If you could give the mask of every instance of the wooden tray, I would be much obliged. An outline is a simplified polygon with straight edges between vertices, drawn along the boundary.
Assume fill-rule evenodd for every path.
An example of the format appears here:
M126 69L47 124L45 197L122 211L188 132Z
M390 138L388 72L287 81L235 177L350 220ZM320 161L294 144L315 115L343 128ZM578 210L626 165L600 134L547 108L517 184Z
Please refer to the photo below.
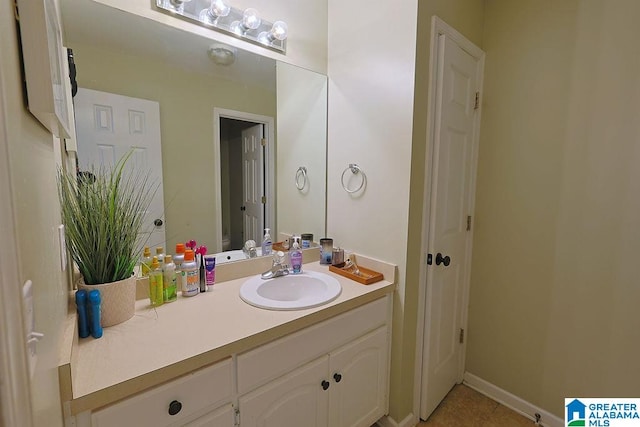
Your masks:
M383 280L384 276L380 273L363 267L358 266L361 275L357 275L350 271L345 270L342 268L331 265L329 267L330 271L358 282L367 285Z

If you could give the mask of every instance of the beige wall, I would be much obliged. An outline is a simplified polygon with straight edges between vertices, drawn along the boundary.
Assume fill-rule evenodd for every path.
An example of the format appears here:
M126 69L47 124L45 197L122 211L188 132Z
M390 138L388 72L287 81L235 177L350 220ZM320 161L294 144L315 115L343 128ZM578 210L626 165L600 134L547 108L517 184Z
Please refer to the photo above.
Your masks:
M38 361L31 385L34 420L36 426L61 426L62 422L57 373L58 349L64 320L67 314L66 293L67 285L66 274L61 271L57 226L61 223L56 186L56 152L60 147L54 143L52 135L27 111L23 98L19 54L13 10L13 0L0 0L0 80L4 96L0 109L6 128L6 135L0 135L0 149L7 151L10 163L9 172L11 179L12 199L2 201L13 206L16 233L19 276L20 283L1 283L2 287L11 286L21 286L27 280L32 280L34 293L35 330L45 334L43 340L37 344Z
M176 243L192 239L213 249L215 240L215 200L212 186L216 179L216 161L214 157L213 113L214 107L246 112L274 117L276 113L275 87L267 89L189 71L152 60L97 48L72 42L78 74L78 86L86 88L156 101L160 104L166 233L166 246L171 254Z
M467 371L562 417L564 396L637 396L639 378L633 369L640 355L638 336L640 316L636 306L640 298L636 267L640 244L640 233L636 223L640 216L639 125L636 108L640 100L640 59L636 53L640 30L636 22L640 12L640 4L634 0L608 1L575 0L559 2L532 0L487 0L483 46L487 54L481 136L471 286Z
M277 231L289 234L313 233L315 242L324 236L325 229L327 113L327 77L321 74L314 74L306 70L283 63L277 63L277 160ZM308 178L303 190L297 190L295 181L296 172L299 166L307 167ZM298 182L303 185L303 178Z
M345 2L330 0L329 5L329 90L327 195L328 199L327 229L335 244L354 251L397 264L399 268L398 285L394 300L394 307L390 405L391 416L398 421L410 414L412 408L413 358L415 342L415 324L407 323L405 310L406 294L405 268L407 256L407 231L411 152L417 17L418 1L376 2L375 7L366 1ZM367 175L367 184L363 192L349 196L343 189L340 180L343 171L351 163L357 163ZM360 182L356 180L350 185L355 186Z

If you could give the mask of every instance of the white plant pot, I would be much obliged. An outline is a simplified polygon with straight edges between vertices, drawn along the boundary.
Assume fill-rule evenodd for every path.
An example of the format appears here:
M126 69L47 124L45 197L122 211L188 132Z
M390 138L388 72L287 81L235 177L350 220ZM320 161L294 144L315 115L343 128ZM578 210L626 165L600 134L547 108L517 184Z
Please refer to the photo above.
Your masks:
M136 276L131 277L120 281L96 285L87 285L81 277L77 284L78 289L84 289L88 292L91 290L99 290L101 298L101 323L102 327L109 327L123 322L133 317L135 311L136 291Z

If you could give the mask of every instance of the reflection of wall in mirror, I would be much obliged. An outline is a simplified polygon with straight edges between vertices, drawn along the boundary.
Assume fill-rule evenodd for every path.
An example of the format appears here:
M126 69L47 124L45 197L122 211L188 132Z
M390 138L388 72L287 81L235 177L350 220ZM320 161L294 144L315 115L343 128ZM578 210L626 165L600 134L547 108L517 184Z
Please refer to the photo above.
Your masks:
M279 62L276 68L277 82L277 126L278 130L277 173L278 190L277 199L277 231L290 234L313 233L315 242L325 234L326 167L327 77ZM307 180L301 191L296 188L296 171L301 166L307 169Z
M214 181L215 174L213 140L213 108L217 107L243 111L264 115L275 116L276 108L273 90L213 77L151 60L74 43L73 47L78 71L78 83L82 87L158 101L160 105L163 167L167 248L172 249L177 242L194 239L213 248L214 243L215 203L211 186Z

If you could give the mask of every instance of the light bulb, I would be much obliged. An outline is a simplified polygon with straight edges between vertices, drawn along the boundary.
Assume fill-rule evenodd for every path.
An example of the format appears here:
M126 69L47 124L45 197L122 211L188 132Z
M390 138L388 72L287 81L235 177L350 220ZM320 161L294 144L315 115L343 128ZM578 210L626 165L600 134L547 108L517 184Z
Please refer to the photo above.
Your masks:
M235 21L231 23L230 27L230 31L235 34L239 36L242 36L244 32L244 28L241 22L239 21Z
M286 39L288 34L288 29L287 24L283 21L276 21L273 25L272 29L271 29L270 33L272 36L274 38L281 41Z
M246 29L255 30L260 26L261 20L256 9L249 8L244 11L242 20L242 24Z
M225 4L223 0L212 0L212 1L211 5L209 9L212 15L216 16L217 17L224 17L230 14L230 7L226 4Z

